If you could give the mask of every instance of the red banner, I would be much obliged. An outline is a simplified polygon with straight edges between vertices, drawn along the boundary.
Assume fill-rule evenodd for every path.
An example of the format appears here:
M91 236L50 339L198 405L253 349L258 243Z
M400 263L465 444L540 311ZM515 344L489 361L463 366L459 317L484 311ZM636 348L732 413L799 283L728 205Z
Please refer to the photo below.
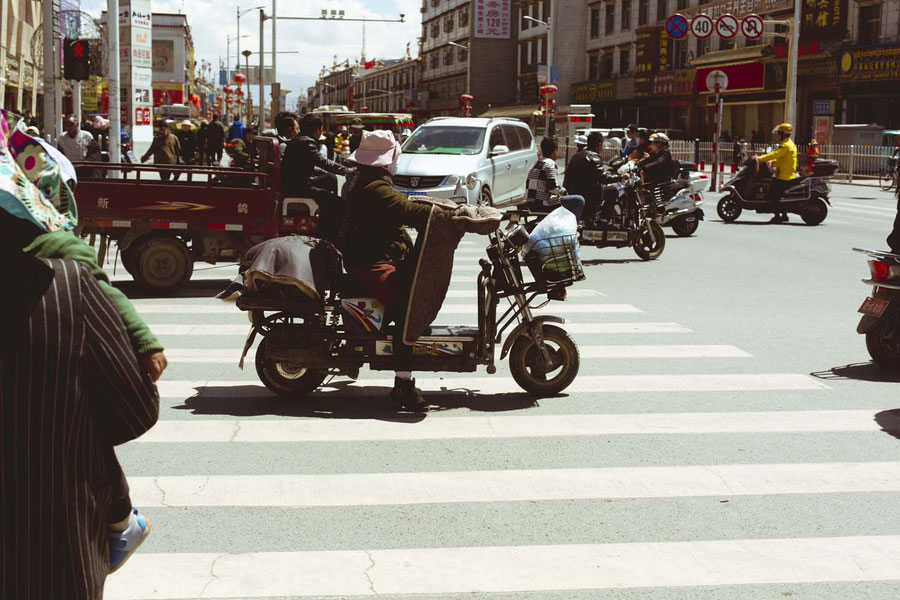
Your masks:
M706 80L709 73L716 70L723 71L728 78L726 92L759 89L764 89L765 69L763 63L746 63L741 64L720 66L697 69L696 81L698 93L709 93Z

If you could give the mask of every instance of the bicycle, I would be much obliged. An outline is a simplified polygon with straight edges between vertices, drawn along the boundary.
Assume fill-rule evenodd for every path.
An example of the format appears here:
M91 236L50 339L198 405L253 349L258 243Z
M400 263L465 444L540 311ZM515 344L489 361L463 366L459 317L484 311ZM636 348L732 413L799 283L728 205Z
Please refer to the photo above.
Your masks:
M898 158L890 156L888 164L879 174L879 184L882 190L888 191L896 186L900 185L900 170L898 170Z

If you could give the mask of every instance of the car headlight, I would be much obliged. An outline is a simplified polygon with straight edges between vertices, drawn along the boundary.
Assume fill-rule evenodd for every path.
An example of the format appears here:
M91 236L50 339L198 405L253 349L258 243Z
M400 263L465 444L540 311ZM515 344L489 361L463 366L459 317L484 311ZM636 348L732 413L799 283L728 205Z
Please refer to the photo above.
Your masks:
M471 191L475 190L478 184L478 178L476 173L472 171L467 177L465 183L466 187Z
M456 185L460 182L461 178L458 176L454 175L449 175L445 180L443 184L447 186L452 185Z

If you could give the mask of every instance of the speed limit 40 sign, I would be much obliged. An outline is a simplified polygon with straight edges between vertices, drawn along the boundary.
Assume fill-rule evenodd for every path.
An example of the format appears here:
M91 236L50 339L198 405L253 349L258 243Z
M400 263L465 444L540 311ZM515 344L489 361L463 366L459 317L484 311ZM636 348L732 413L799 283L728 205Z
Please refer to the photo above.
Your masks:
M691 21L691 31L692 35L698 38L707 38L713 33L713 21L711 17L705 14L697 14Z

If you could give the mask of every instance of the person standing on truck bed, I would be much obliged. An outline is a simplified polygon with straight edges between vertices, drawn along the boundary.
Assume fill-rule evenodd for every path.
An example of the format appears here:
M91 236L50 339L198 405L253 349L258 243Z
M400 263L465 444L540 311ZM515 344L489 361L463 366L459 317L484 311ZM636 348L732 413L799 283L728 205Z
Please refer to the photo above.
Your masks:
M230 142L236 139L243 139L244 137L245 126L241 121L239 116L235 114L233 122L228 131L228 141Z
M191 165L195 164L195 157L197 145L197 138L195 133L192 129L193 125L190 120L181 121L181 130L177 135L181 149L181 158L184 165Z
M200 125L195 137L196 143L197 160L200 165L206 164L207 144L207 137L209 125L207 120L204 119L200 121Z
M169 125L167 121L163 120L159 123L158 131L150 147L147 151L141 158L141 162L145 162L152 155L154 160L154 164L161 165L176 165L182 152L178 138L169 131ZM168 181L170 176L174 175L173 181L177 181L180 174L167 171L163 171L159 173L161 181Z
M215 116L209 126L206 139L207 147L207 163L211 166L217 166L221 160L223 152L226 135L224 125L219 121L219 117Z

